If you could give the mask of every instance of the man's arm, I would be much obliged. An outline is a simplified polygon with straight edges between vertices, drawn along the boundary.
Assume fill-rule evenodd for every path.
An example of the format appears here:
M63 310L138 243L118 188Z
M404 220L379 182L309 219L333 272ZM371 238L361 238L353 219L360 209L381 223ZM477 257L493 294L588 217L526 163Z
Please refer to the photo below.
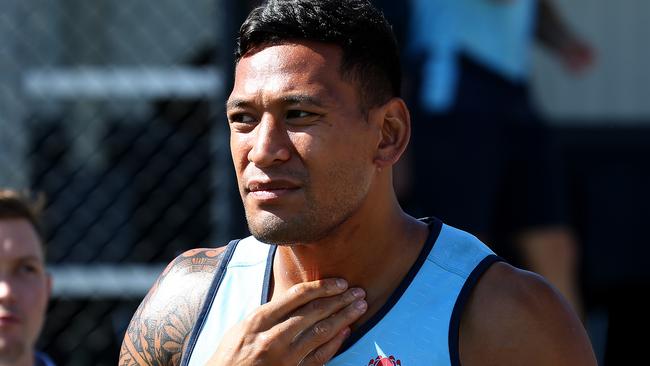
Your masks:
M539 6L537 20L536 36L539 42L555 53L569 70L574 72L578 72L582 71L592 64L594 60L594 54L590 45L575 34L563 19L552 2L551 0L539 0Z
M206 294L212 281L213 275L221 259L224 248L215 249L198 249L187 251L179 256L167 266L136 311L126 332L121 348L119 362L119 366L147 365L166 366L179 365L182 354L201 309Z
M590 45L575 34L564 20L554 4L551 0L538 0L538 7L536 23L536 37L539 42L558 56L568 70L575 72L581 72L592 64L594 60L594 53ZM506 5L510 5L520 0L486 0L497 4Z
M567 302L542 277L530 272L520 270L504 263L495 263L483 276L472 293L461 318L460 339L460 356L463 365L522 365L569 366L596 365L595 357L585 330L580 321Z

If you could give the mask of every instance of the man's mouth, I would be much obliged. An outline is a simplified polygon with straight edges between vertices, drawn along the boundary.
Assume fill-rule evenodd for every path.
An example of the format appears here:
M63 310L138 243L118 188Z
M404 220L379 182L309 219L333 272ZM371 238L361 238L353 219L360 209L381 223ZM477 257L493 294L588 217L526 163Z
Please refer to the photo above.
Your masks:
M247 183L246 188L247 194L254 199L263 200L272 200L294 192L300 188L299 184L289 180L277 179L279 180L271 180L267 181L261 180L252 180Z
M9 313L4 313L0 314L0 327L2 327L20 323L20 318L16 315Z

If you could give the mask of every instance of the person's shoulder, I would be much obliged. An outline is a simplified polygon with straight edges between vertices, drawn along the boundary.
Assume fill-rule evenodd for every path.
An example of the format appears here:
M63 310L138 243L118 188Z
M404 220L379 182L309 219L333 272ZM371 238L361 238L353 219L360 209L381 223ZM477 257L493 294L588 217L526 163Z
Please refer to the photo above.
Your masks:
M215 273L223 257L225 247L218 248L205 248L188 250L177 257L165 268L140 305L133 317L126 332L120 353L120 365L147 365L154 364L179 365L182 354L203 305L204 300L210 288Z
M597 365L585 330L581 322L568 303L545 279L534 273L518 269L503 262L497 262L488 269L479 281L469 298L461 318L459 347L462 364L466 366L471 365Z
M38 366L55 366L55 364L52 360L47 354L37 351L34 352L35 365Z
M211 274L215 272L227 247L224 246L215 248L199 248L188 250L176 257L165 269L161 275L160 279L166 280L168 277L185 276L189 275L194 276L198 276L206 274Z

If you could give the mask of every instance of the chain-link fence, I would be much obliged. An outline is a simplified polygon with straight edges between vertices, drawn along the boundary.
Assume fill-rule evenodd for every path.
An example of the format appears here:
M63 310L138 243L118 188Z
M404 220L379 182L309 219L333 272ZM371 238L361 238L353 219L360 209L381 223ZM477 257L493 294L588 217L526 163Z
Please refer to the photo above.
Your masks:
M44 220L48 239L47 261L54 278L54 292L40 346L61 365L115 365L123 332L140 301L164 265L182 251L201 245L223 244L230 237L244 234L228 151L222 107L231 69L232 32L247 2L220 0L144 0L138 1L26 0L0 2L0 187L27 188L45 193L48 199Z

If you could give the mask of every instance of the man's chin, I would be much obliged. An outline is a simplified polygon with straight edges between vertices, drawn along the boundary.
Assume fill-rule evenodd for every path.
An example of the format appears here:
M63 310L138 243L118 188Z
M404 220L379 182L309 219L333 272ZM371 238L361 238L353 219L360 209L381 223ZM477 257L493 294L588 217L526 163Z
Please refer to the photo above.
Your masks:
M23 357L25 352L25 346L22 342L18 342L13 339L4 336L0 336L0 364L11 364L15 363Z
M258 241L269 244L280 245L290 245L298 241L294 234L291 234L290 230L282 228L268 228L270 227L254 228L249 225L249 229L251 233Z
M272 215L268 215L263 217L247 218L249 230L256 239L267 244L282 245L292 245L307 242L313 239L312 227L304 220L296 220L288 221L277 216Z

